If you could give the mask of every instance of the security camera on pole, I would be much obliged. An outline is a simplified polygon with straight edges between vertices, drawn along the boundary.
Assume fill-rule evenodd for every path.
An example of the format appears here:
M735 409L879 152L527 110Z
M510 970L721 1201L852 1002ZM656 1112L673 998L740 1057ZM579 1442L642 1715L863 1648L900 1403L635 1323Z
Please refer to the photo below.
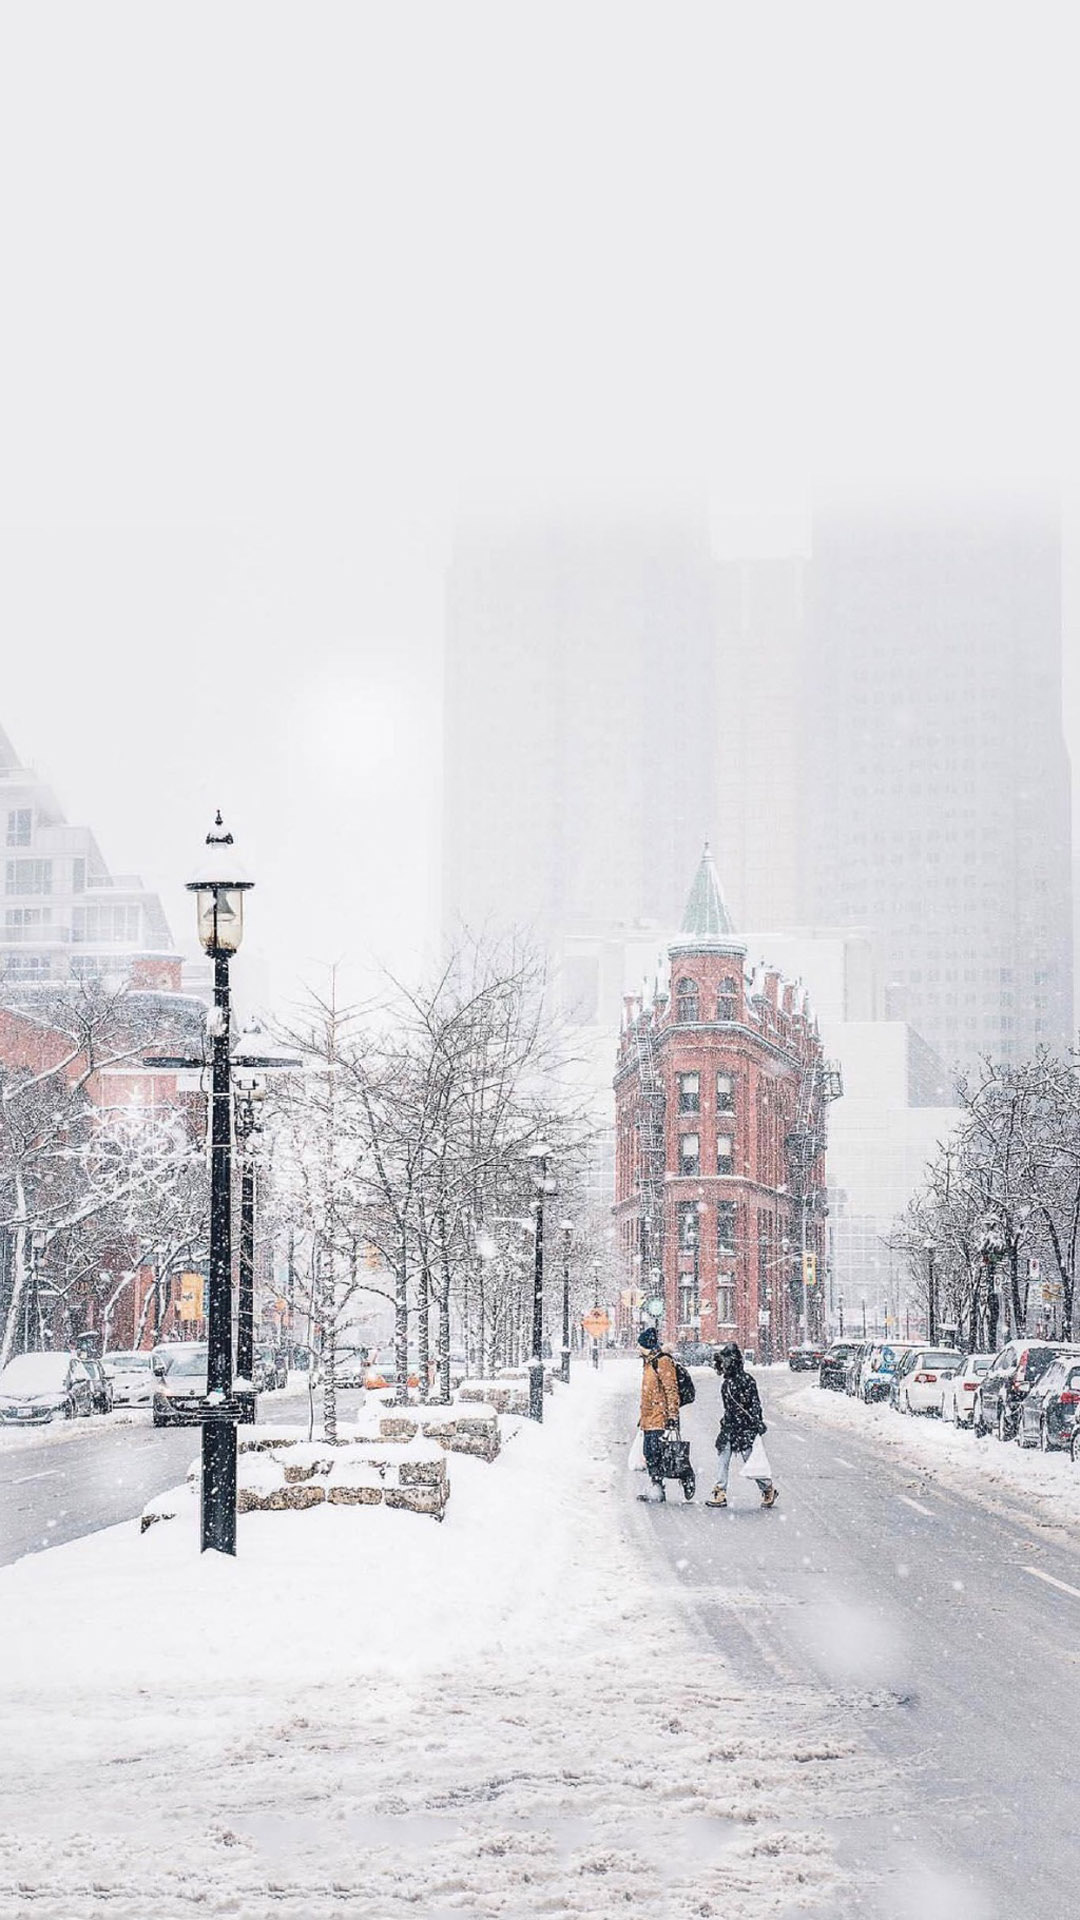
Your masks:
M210 1140L211 1146L210 1256L208 1320L208 1396L202 1427L201 1549L236 1554L237 1411L232 1394L231 1156L230 998L229 961L241 944L243 928L243 894L253 886L235 855L232 834L224 830L219 810L195 877L186 884L195 893L200 943L214 962L214 999L207 1026L212 1048Z

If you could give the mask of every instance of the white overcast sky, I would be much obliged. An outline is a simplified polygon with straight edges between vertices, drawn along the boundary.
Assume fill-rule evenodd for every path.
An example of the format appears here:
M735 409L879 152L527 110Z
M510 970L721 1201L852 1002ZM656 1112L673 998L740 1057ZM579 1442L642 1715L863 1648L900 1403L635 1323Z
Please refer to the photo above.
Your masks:
M188 908L179 889L214 803L224 806L254 870L249 979L280 996L308 962L383 953L405 965L429 927L436 885L441 570L454 503L463 496L549 497L705 487L721 503L767 511L806 499L816 480L1012 487L1076 481L1075 108L1065 7L602 4L302 4L72 5L26 0L0 12L0 202L5 292L0 307L0 722L57 787L71 817L95 824L109 861L158 885L178 932ZM1080 695L1071 688L1072 747L1080 758Z

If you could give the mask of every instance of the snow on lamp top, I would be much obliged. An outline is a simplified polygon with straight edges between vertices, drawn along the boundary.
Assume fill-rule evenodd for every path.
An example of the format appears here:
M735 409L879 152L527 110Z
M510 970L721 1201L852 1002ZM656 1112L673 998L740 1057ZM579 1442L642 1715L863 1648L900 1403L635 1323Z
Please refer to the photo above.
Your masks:
M233 953L240 947L243 931L243 892L254 885L236 854L231 833L225 830L219 809L194 876L186 883L187 889L195 893L200 942L207 953L213 955Z

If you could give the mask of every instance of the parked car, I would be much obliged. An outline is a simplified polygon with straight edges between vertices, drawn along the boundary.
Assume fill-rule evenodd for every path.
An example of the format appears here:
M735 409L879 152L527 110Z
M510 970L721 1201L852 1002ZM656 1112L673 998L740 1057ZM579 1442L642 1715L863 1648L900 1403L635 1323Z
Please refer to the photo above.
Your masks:
M385 1349L385 1359L377 1352L373 1354L365 1370L362 1384L369 1390L384 1390L394 1387L396 1382L396 1363L393 1347ZM409 1352L407 1364L407 1385L411 1388L418 1388L420 1384L418 1356Z
M114 1406L149 1406L152 1400L153 1378L151 1367L151 1355L149 1351L115 1351L106 1355L104 1361L105 1371L111 1382Z
M872 1344L862 1364L858 1392L865 1404L891 1399L893 1385L899 1369L914 1350L912 1344L886 1341Z
M903 1414L928 1414L940 1417L943 1382L959 1370L963 1357L956 1350L926 1347L916 1347L906 1354L897 1369L889 1397Z
M114 1399L112 1382L101 1359L84 1353L80 1359L92 1383L92 1411L96 1414L106 1414L113 1410Z
M993 1355L970 1353L963 1357L963 1363L959 1369L943 1381L941 1410L942 1418L959 1426L970 1426L974 1425L975 1399L979 1387L992 1363Z
M1021 1401L1017 1437L1021 1447L1038 1446L1043 1452L1069 1449L1080 1411L1080 1356L1067 1354L1058 1355Z
M154 1381L153 1398L153 1422L156 1427L177 1424L200 1424L208 1390L208 1344L204 1342L179 1342L157 1346L151 1353L151 1367Z
M372 1357L368 1346L354 1345L340 1345L335 1348L334 1375L336 1387L348 1389L365 1387L369 1383L368 1378Z
M844 1386L844 1375L847 1362L858 1343L851 1341L834 1341L824 1353L820 1362L818 1383L820 1388L842 1391Z
M717 1349L715 1345L707 1342L689 1340L676 1343L672 1352L686 1367L709 1366Z
M21 1354L8 1361L0 1376L0 1423L16 1425L39 1425L49 1423L55 1418L72 1418L90 1415L93 1409L94 1387L83 1361L71 1353L38 1351Z
M805 1342L792 1347L788 1354L788 1365L793 1370L810 1370L817 1371L820 1367L825 1351L818 1343ZM708 1350L710 1358L713 1349Z
M863 1363L871 1348L871 1342L859 1342L853 1348L844 1368L844 1392L849 1395L857 1395L859 1388Z
M1020 1336L1013 1340L995 1356L976 1393L973 1425L977 1435L993 1431L1000 1440L1008 1441L1016 1437L1021 1404L1026 1395L1043 1376L1057 1355L1073 1353L1080 1355L1080 1349L1065 1343L1033 1340Z

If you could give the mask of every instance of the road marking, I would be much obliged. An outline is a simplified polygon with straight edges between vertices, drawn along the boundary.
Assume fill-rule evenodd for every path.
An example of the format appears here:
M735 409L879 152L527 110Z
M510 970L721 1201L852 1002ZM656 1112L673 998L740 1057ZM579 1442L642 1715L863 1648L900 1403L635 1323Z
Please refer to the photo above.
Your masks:
M801 1444L809 1444L805 1437L800 1434L792 1432L788 1436Z
M899 1500L913 1510L926 1517L934 1518L938 1517L934 1510L930 1509L911 1497L902 1494L898 1496Z
M14 1479L10 1484L15 1486L48 1477L57 1477L60 1473L60 1468L41 1471Z
M1080 1589L1068 1584L1035 1567L1027 1566L1023 1570L1027 1573L1080 1600Z
M833 1456L836 1463L850 1470L855 1471L853 1464L840 1456Z

